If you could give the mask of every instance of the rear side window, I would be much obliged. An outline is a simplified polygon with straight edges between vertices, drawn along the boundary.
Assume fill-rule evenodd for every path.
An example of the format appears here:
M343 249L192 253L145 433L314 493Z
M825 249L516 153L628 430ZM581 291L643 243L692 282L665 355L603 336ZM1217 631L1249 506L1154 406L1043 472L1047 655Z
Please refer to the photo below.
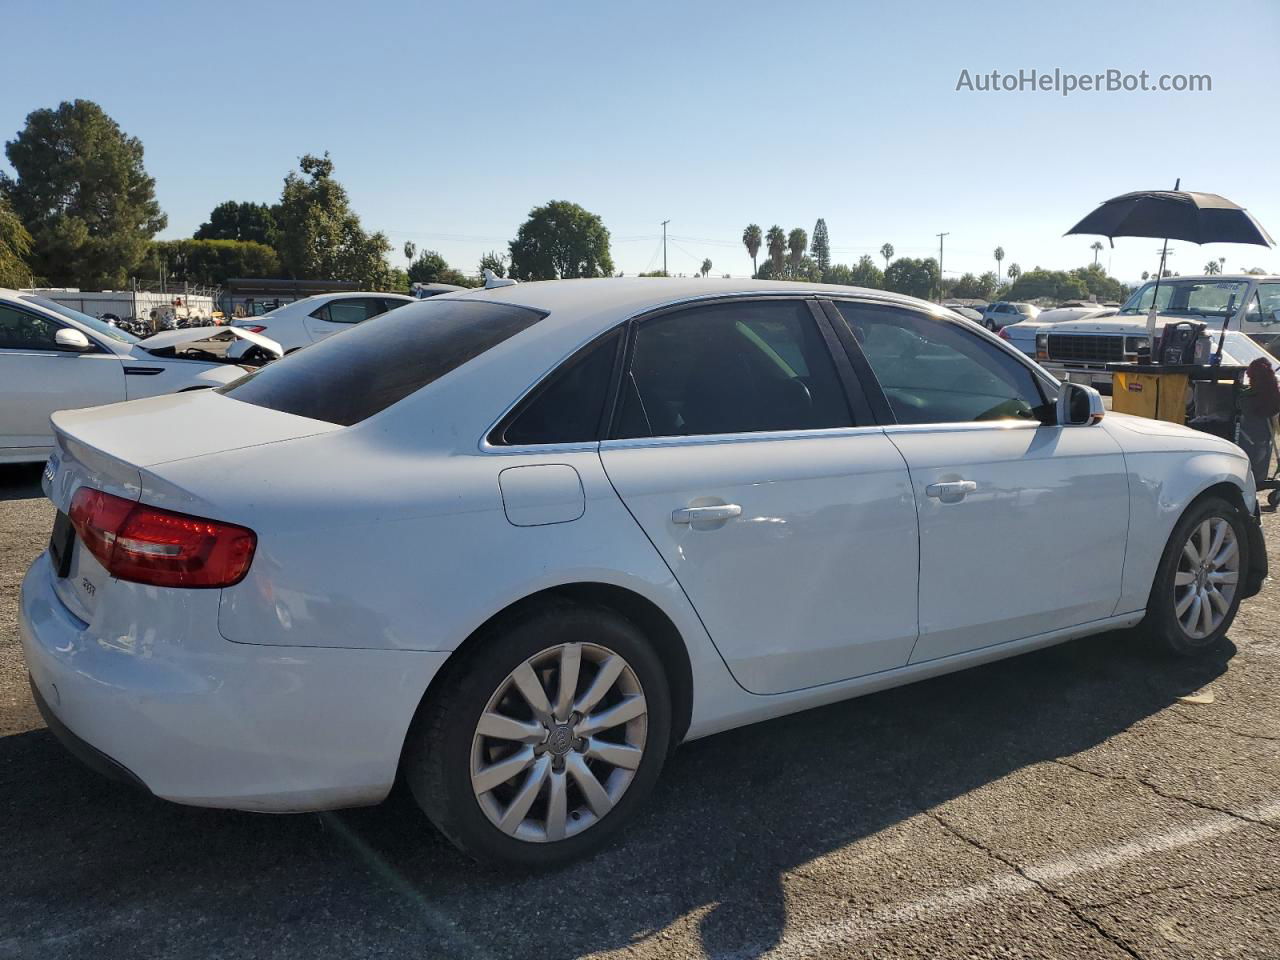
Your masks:
M594 441L598 439L620 335L616 332L588 347L567 361L516 411L505 427L500 427L490 439L496 444L519 445Z
M525 307L481 301L433 300L412 304L371 319L340 337L327 338L217 390L235 399L274 410L346 426L372 416L536 323L547 314Z

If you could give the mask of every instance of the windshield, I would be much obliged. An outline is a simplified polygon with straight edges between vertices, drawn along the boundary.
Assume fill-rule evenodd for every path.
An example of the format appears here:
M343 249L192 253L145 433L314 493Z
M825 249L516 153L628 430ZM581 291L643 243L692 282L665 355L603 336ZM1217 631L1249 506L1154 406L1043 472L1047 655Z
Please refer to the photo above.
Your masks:
M1161 314L1194 316L1222 319L1228 318L1228 307L1233 314L1240 307L1249 284L1245 281L1180 280L1174 277L1160 280L1156 306ZM1150 309L1156 285L1153 281L1146 284L1130 297L1119 312L1123 314L1146 314Z
M126 344L132 344L140 342L140 338L119 329L104 321L61 304L45 297L25 295L21 298L39 305L86 326L96 333Z
M1029 303L1017 303L1013 305L1019 313L1029 318L1034 318L1039 315L1040 309L1034 305Z

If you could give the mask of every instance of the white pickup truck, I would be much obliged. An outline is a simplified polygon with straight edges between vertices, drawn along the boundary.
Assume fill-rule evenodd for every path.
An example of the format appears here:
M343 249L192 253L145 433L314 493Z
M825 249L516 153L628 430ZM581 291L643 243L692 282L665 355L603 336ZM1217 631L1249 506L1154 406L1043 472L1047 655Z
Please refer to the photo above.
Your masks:
M1280 368L1280 363L1272 353L1280 353L1280 276L1218 275L1162 278L1159 285L1157 338L1165 323L1189 320L1207 323L1215 351L1224 321L1229 319L1224 346L1223 363L1247 364L1259 356L1267 356ZM1141 286L1114 315L1041 324L1031 321L1017 325L1018 340L1029 342L1034 327L1034 355L1038 362L1060 379L1095 386L1108 393L1112 376L1105 369L1108 363L1133 361L1147 337L1146 322L1155 289L1154 280Z

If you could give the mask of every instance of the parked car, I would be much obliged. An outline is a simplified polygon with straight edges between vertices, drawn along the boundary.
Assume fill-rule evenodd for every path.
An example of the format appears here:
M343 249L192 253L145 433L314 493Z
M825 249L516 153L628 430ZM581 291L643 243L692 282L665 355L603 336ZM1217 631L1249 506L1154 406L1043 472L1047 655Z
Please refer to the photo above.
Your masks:
M234 320L232 326L268 336L280 344L287 354L336 333L350 329L357 324L414 301L413 297L396 294L363 292L316 295L286 304L259 316ZM247 342L230 352L234 358L243 357L254 349Z
M1275 355L1280 344L1280 277L1241 275L1171 277L1160 280L1157 325L1157 337L1166 323L1189 320L1206 323L1216 351L1224 321L1229 321L1223 342L1224 362L1244 365L1264 355L1280 367ZM1155 292L1155 281L1144 284L1111 316L1087 316L1055 324L1052 329L1037 331L1037 359L1058 377L1110 390L1111 374L1106 371L1106 363L1134 361L1140 348L1147 343L1147 319Z
M962 306L948 307L965 319L975 323L983 324L983 313L973 308Z
M999 328L999 335L1029 356L1035 357L1036 352L1036 335L1052 325L1068 321L1094 319L1115 315L1119 307L1107 307L1096 304L1074 303L1047 310L1042 310L1034 319L1022 321Z
M139 397L220 386L244 375L247 368L228 362L213 351L199 349L198 343L225 331L210 327L181 329L142 339L112 324L40 296L0 288L0 463L39 462L48 457L54 438L49 416L58 410L109 404ZM233 335L253 342L258 350L279 356L279 348L271 339L239 330Z
M988 305L982 316L982 324L990 330L995 331L1007 325L1028 320L1034 320L1040 311L1034 304L1019 302L997 301Z
M95 763L173 802L264 811L302 811L380 802L401 773L426 814L462 849L480 858L546 865L600 845L634 816L676 743L1083 636L1138 624L1173 651L1191 655L1216 643L1265 576L1266 558L1247 458L1233 443L1170 424L1107 413L1095 390L1057 382L998 337L922 302L886 292L794 283L613 278L525 284L427 300L391 312L216 390L54 415L58 441L43 486L58 511L50 544L22 584L19 630L37 701L52 730ZM1013 589L980 558L998 556L1000 569L1035 571Z

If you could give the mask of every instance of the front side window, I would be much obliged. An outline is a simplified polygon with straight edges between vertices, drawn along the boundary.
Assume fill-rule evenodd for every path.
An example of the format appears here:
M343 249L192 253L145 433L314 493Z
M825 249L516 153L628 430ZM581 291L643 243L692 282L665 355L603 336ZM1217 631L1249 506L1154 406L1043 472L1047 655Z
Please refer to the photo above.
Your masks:
M841 302L836 306L852 330L899 424L920 424L1011 419L1035 422L1046 415L1045 399L1030 369L1016 358L959 326L905 309L879 305Z
M55 338L60 326L51 320L13 308L0 303L0 349L35 350L56 350L61 349L56 345Z
M1260 283L1256 295L1250 303L1246 319L1250 322L1269 324L1280 322L1280 283Z
M1154 298L1160 314L1202 317L1208 319L1223 319L1239 309L1249 285L1247 281L1184 280L1166 277L1160 281L1158 294L1154 280L1143 286L1131 296L1119 312L1124 315L1147 314Z
M327 338L217 390L235 399L283 412L342 425L352 425L379 412L533 325L547 314L530 308L484 301L427 300L379 316L340 336Z
M617 436L626 438L725 434L846 427L854 423L830 353L806 302L756 300L696 307L644 321L637 329L631 365L624 377Z
M139 342L140 338L124 331L99 318L89 315L47 298L38 296L23 295L22 299L29 301L85 325L96 333L119 342L131 344Z

